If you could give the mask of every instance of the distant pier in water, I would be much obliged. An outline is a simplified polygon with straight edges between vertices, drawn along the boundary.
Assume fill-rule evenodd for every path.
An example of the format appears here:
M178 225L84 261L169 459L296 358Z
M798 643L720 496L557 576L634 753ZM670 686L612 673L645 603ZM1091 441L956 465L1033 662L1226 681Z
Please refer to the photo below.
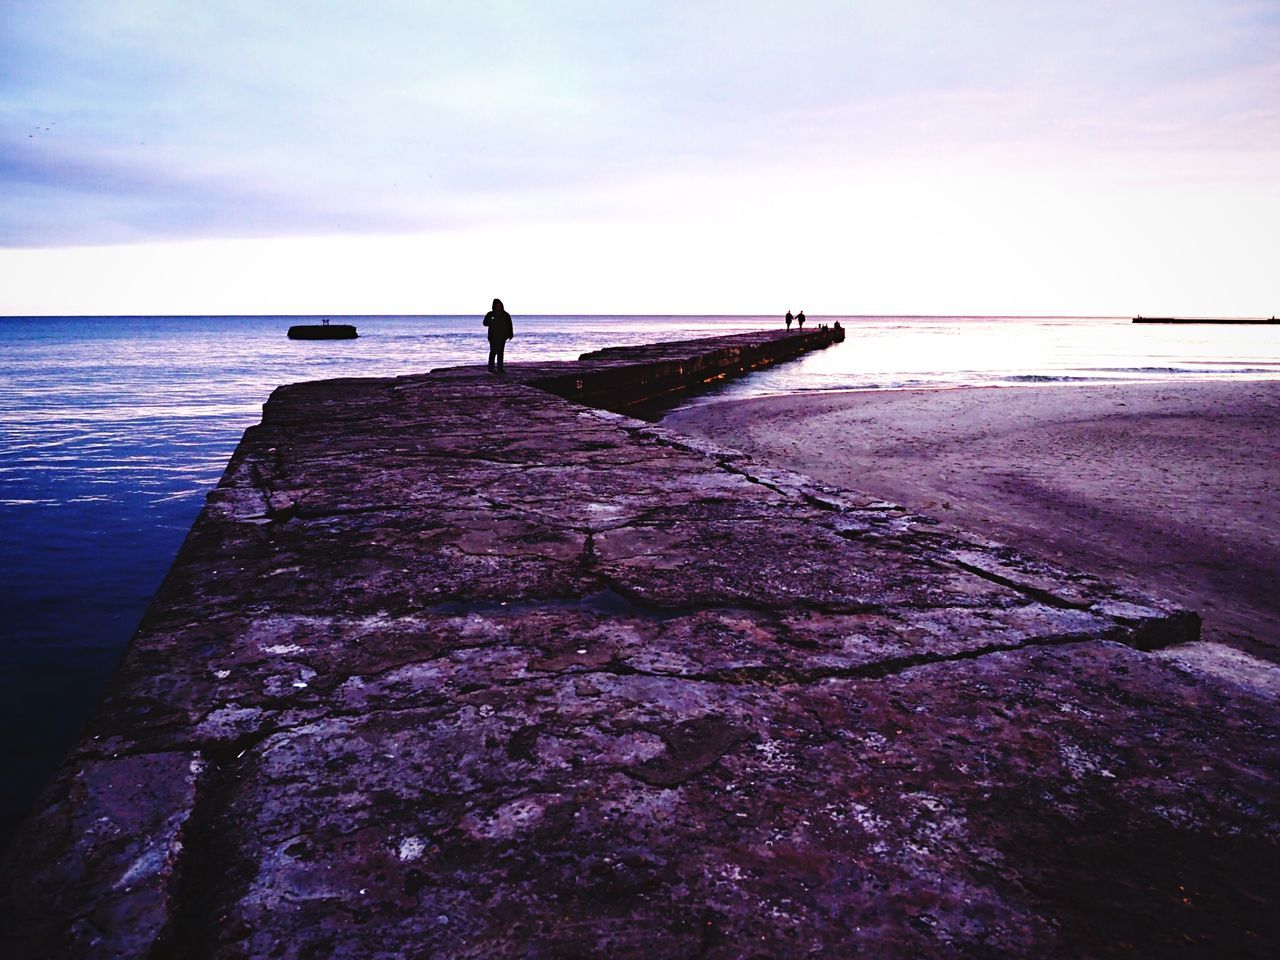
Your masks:
M1280 320L1273 316L1269 318L1189 318L1167 317L1151 317L1137 316L1132 319L1132 323L1153 324L1210 324L1233 325L1253 325L1280 324Z
M303 324L290 326L288 332L288 338L296 340L321 340L354 339L358 337L357 328L352 324L331 324L326 322L319 324Z

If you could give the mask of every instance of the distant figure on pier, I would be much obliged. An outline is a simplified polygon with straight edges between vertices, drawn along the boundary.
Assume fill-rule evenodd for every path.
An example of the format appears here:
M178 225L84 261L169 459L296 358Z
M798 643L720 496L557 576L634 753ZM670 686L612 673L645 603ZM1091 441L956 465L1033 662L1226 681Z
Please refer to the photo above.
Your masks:
M796 316L796 320L798 324L799 329L803 330L806 318L803 309Z
M489 353L488 368L490 372L500 370L504 368L504 354L506 341L514 337L512 318L505 310L501 300L494 298L492 308L483 318L483 325L488 328Z
M789 331L792 325L793 319L793 315L789 309L785 316L785 321L786 329Z
M325 317L322 321L322 325L327 327L330 323L330 319Z

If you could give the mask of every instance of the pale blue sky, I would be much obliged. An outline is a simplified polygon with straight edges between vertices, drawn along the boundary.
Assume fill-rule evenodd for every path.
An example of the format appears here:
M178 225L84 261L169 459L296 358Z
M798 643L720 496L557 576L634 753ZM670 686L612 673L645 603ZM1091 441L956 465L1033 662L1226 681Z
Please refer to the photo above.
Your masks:
M1280 150L1280 2L735 2L211 2L4 0L0 19L0 312L451 311L497 287L526 311L765 311L806 301L811 312L1276 312Z

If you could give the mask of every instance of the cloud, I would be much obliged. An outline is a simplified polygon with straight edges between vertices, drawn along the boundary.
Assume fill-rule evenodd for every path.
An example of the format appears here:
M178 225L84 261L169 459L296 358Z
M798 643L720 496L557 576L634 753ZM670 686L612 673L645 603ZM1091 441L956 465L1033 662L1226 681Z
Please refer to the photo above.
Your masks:
M389 198L332 198L260 179L241 181L228 174L210 175L153 165L131 157L96 157L45 150L37 153L29 148L0 142L0 203L6 214L0 217L0 246L35 246L132 242L150 239L179 239L192 236L270 236L288 233L392 232L446 226L453 220L421 210L409 212L396 208Z
M1066 153L1097 168L1122 168L1151 151L1203 154L1280 150L1280 15L1275 4L1189 0L1133 3L889 2L739 2L608 4L586 2L346 3L226 3L10 1L4 11L6 59L0 83L0 244L15 246L131 242L144 239L432 231L504 218L608 217L631 208L635 185L657 176L709 183L727 171L806 177L922 157L1023 156L1029 167Z

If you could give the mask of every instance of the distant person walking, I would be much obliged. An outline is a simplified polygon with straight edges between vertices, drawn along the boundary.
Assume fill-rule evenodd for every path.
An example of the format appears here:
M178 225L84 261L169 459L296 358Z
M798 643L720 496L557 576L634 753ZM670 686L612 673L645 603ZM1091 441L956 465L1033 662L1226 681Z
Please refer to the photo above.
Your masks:
M796 320L798 324L799 329L803 330L806 318L803 309L796 316Z
M785 321L786 329L789 331L792 325L793 319L793 315L789 309L785 316Z
M501 299L494 298L492 308L483 318L483 325L488 328L489 353L488 366L489 371L502 370L504 366L504 354L506 342L514 337L512 318L505 310Z

